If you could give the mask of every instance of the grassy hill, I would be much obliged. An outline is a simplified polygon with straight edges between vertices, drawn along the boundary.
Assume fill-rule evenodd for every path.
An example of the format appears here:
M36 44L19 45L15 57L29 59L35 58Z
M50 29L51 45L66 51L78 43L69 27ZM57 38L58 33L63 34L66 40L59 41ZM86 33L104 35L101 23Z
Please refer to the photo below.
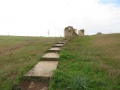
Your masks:
M57 42L63 38L58 38L48 37L50 38L44 37L25 37L9 36L0 36L0 90L11 90L12 85L13 85L19 82L23 74L29 70L39 61L41 57L46 51L49 48Z
M61 52L60 61L58 67L58 69L53 73L55 73L50 84L50 90L120 90L120 34L111 34L107 35L98 35L92 36L78 37L74 38L67 43Z

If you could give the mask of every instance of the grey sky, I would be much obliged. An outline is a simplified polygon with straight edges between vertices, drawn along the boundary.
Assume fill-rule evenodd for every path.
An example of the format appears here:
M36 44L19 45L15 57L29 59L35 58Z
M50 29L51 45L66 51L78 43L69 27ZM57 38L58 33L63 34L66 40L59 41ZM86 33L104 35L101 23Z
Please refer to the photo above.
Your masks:
M115 2L112 2L114 0L110 0L111 2L108 2L108 0L104 0L107 2L103 2L103 0L0 0L0 35L4 35L8 34L12 35L41 36L47 36L48 29L50 32L50 36L63 36L63 31L66 26L72 26L77 29L79 30L81 29L85 29L85 34L90 34L88 35L94 34L98 33L96 32L109 33L120 33L120 8L119 4L115 4Z

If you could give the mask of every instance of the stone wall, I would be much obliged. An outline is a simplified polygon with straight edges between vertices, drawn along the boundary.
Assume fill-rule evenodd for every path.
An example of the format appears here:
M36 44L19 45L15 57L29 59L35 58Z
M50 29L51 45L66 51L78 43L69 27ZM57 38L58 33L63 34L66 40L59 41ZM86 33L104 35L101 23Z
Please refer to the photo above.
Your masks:
M69 26L65 28L64 31L64 36L65 38L69 38L79 36L84 36L84 29L79 30L77 35L77 29L75 29L71 26Z
M65 28L64 31L64 36L67 37L71 37L78 36L76 32L78 31L71 26L69 26Z
M84 36L84 29L82 29L78 31L78 35L80 36Z

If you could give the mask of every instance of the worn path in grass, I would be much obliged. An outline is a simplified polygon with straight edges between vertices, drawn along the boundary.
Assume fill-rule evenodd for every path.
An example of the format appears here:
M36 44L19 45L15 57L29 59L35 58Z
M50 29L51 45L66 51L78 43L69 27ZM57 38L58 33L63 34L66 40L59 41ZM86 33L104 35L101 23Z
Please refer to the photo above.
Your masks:
M65 41L61 41L57 43L52 47L53 48L48 49L48 52L42 56L41 61L37 63L34 67L35 68L33 68L25 74L24 75L23 77L25 78L20 82L20 86L22 87L22 90L48 90L49 86L49 83L53 75L53 71L57 68L59 56L59 53L61 49L65 43Z

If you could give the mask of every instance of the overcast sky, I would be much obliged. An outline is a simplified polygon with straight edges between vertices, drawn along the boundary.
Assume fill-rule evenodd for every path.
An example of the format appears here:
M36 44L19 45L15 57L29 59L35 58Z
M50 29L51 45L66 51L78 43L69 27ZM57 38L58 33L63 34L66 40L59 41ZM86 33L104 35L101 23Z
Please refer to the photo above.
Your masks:
M96 34L97 32L108 33L120 33L120 0L0 0L0 35L11 35L40 36L45 36L49 35L47 33L49 29L50 35L51 36L63 36L63 32L65 27L68 26L73 26L76 30L85 29L85 34L87 35Z

